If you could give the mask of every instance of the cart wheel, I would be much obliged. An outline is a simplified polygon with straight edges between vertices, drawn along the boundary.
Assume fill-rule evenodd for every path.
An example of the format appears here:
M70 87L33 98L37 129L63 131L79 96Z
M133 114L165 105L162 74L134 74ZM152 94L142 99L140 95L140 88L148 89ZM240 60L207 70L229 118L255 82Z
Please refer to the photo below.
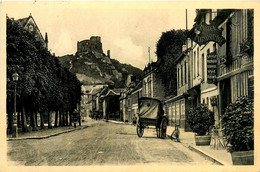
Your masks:
M165 138L166 138L167 122L167 119L165 118L163 118L160 125L160 138L164 139Z
M144 128L140 122L138 122L137 127L137 133L138 137L142 137L144 132Z
M156 130L157 138L160 138L160 126L156 126Z

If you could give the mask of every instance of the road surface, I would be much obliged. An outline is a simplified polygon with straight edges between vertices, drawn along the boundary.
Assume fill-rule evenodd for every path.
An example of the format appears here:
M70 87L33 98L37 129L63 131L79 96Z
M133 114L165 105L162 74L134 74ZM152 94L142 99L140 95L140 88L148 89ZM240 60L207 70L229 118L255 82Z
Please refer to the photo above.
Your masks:
M75 166L98 165L138 165L143 164L188 165L210 165L213 164L196 153L191 151L180 143L172 141L169 139L158 139L156 136L155 129L145 129L143 137L139 138L136 133L136 128L132 125L127 125L111 123L102 121L92 123L90 127L72 132L63 134L46 139L32 140L8 141L8 159L10 163L29 166L40 166L44 165L55 166Z

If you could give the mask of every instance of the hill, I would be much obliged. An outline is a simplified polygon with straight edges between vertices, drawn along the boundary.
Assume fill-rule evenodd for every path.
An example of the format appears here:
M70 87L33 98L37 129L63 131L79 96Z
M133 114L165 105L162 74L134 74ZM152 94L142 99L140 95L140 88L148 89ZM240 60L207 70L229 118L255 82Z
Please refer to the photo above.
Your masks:
M111 59L103 53L98 52L93 50L88 52L82 53L77 53L74 55L66 55L58 58L62 66L64 66L68 68L70 72L74 73L81 82L81 83L85 85L98 84L106 84L113 85L117 88L125 87L125 82L129 74L135 75L137 78L141 78L142 70L127 64L122 64L117 60Z

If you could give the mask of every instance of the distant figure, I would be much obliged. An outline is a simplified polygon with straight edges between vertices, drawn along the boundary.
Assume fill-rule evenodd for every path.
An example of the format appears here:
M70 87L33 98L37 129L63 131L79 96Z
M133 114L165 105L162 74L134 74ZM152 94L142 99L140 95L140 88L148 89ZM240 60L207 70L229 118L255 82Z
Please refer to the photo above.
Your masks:
M176 142L180 142L179 138L180 132L178 128L178 125L175 125L175 128L172 134L171 135L171 140L176 139Z

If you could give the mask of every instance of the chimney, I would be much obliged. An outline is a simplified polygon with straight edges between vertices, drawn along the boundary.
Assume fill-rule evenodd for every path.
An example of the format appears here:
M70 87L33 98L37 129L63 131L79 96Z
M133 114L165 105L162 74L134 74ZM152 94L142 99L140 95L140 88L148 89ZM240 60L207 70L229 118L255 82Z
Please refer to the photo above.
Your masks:
M46 31L45 36L45 41L46 47L48 50L48 36Z
M107 50L107 57L110 58L110 50Z

